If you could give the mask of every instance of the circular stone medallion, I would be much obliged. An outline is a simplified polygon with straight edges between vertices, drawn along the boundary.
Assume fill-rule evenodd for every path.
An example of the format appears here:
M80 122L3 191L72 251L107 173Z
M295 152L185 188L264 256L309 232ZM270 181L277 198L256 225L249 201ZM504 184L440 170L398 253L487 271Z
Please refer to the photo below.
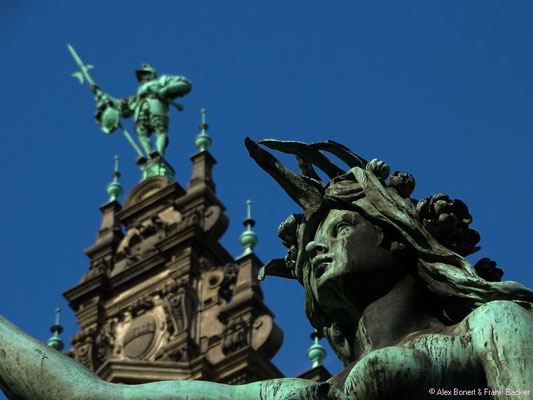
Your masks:
M127 357L136 359L141 357L147 353L152 347L155 340L157 323L155 317L151 314L143 314L133 320L127 332L124 337L123 343L124 353Z

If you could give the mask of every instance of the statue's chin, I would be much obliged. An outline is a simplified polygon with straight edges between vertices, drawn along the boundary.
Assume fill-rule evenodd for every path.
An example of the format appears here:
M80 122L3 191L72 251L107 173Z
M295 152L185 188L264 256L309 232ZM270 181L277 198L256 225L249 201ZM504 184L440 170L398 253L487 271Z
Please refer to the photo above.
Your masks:
M316 284L315 298L320 307L328 316L332 320L337 321L341 326L352 328L357 325L361 316L361 308L358 304L354 303L354 300L346 290L343 284L346 278L342 276L330 276L326 279L317 281Z
M351 344L353 341L353 337L349 334L352 332L347 332L347 329L335 321L330 326L325 328L324 333L326 335L328 342L339 359L345 366L354 360L353 348Z

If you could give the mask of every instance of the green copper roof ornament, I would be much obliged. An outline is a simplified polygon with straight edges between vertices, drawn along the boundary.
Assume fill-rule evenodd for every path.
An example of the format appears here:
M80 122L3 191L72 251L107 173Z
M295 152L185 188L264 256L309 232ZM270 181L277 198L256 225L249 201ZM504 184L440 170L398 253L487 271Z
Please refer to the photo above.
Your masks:
M112 182L108 184L106 190L109 196L108 202L112 202L117 200L123 193L123 188L118 181L118 179L121 175L118 170L119 156L115 154L115 160L114 171L111 175L113 178Z
M48 345L58 351L62 351L64 347L64 344L62 340L59 336L62 332L63 331L63 327L59 324L59 315L61 310L58 308L55 310L56 314L55 323L51 328L53 335L47 342Z
M252 227L255 225L255 221L251 217L251 200L247 200L246 205L247 203L247 217L242 224L247 228L240 236L240 242L244 249L242 256L247 255L253 253L253 248L257 245L258 241L257 235L252 231Z
M205 117L206 115L206 110L204 107L201 111L202 115L202 121L200 125L199 124L200 133L196 136L195 141L196 146L200 152L207 150L211 146L212 142L211 138L207 134L206 132L208 128Z
M315 330L311 335L311 339L314 340L314 345L310 346L307 352L308 356L312 363L312 368L315 368L321 365L323 361L327 354L325 349L319 342L320 337L319 333Z

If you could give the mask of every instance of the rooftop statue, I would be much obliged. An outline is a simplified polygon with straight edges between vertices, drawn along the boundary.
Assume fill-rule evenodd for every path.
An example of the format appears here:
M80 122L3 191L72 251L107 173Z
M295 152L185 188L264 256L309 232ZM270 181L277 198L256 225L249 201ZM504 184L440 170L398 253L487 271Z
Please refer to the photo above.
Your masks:
M186 78L182 76L163 75L158 77L156 70L149 64L143 64L141 69L136 70L136 77L140 84L136 95L123 99L117 99L104 92L91 78L89 71L93 66L84 64L71 45L67 45L69 50L79 68L73 75L83 83L86 79L94 95L97 108L95 119L106 134L114 132L117 128L121 129L139 157L150 156L157 154L164 156L165 150L168 144L167 134L169 125L169 104L181 111L184 109L182 105L174 101L175 98L185 96L192 88L191 82ZM120 121L120 117L128 118L133 116L135 130L144 154L139 148ZM150 137L153 132L155 136L155 149L152 148Z
M483 258L473 266L464 258L478 250L479 234L469 227L472 219L465 204L442 193L418 201L410 197L416 182L411 174L395 172L389 177L389 165L379 160L366 161L340 144L330 141L312 144L266 140L256 143L246 139L246 145L253 159L277 181L292 199L303 209L303 213L289 216L277 231L288 251L285 257L272 260L262 268L262 276L272 275L299 280L305 291L307 317L320 334L326 338L346 368L327 382L318 383L292 378L271 380L237 386L195 381L160 382L143 385L114 385L103 381L69 358L31 338L4 319L0 319L0 386L14 399L203 399L306 399L356 400L383 399L425 399L448 394L457 398L466 397L509 399L529 398L533 389L533 290L513 281L501 282L502 272L493 261ZM294 174L260 145L295 155L300 171ZM324 153L329 152L347 164L347 168L338 167ZM331 180L323 182L314 167L321 169Z

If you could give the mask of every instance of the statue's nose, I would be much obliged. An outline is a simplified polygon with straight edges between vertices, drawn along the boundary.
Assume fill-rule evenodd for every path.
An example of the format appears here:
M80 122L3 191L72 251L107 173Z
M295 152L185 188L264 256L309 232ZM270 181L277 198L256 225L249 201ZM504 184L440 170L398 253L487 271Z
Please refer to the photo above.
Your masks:
M315 257L317 254L321 253L325 253L328 251L328 247L325 245L321 243L313 241L310 241L306 246L305 250L309 256L311 258Z

